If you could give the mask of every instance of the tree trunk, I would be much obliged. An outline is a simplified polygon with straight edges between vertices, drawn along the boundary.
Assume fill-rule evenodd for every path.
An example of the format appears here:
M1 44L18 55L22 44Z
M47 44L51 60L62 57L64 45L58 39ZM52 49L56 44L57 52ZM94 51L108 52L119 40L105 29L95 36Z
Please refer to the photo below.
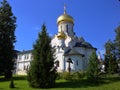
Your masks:
M12 75L12 71L11 70L7 70L4 75L5 79L9 79L7 80L11 79Z

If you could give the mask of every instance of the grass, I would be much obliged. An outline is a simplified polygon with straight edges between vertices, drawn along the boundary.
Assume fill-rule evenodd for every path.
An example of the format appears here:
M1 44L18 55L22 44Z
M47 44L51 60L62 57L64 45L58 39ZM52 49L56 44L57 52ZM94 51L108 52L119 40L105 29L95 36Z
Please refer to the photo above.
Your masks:
M94 84L89 82L85 79L81 79L80 81L69 81L63 80L61 79L56 81L56 86L54 88L50 88L50 90L120 90L120 76L113 75L111 76L112 75L108 76L102 79L99 83L95 84L94 82ZM25 76L14 76L14 81L15 87L14 89L10 89L9 87L10 81L3 80L5 79L2 77L0 77L0 90L49 90L47 89L36 89L29 87L28 83Z

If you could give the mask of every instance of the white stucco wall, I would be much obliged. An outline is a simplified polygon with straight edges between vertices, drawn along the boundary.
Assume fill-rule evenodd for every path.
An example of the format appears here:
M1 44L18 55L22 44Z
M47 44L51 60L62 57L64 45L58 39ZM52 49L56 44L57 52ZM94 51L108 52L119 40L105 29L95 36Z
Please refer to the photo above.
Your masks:
M17 64L16 70L16 74L22 75L26 75L26 70L29 68L31 60L33 59L32 53L30 52L26 53L20 53L17 55L17 59L16 66Z
M70 64L71 68L71 71L78 71L83 70L83 57L80 55L70 55L65 57L65 61L69 60L68 59L68 58L72 58L71 59L73 63ZM66 64L66 66L65 70L68 71L68 62L66 62L65 66Z

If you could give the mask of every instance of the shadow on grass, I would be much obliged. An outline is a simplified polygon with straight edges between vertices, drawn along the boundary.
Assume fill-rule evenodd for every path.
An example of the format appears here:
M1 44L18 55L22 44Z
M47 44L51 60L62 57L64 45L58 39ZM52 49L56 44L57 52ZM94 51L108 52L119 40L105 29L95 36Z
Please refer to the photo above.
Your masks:
M26 76L15 76L14 75L13 80L26 80ZM5 79L2 75L0 78L0 82L10 81L11 80Z
M87 87L91 87L99 85L98 83L91 83L86 80L82 80L78 81L72 81L60 82L56 83L56 89L57 87L60 88L77 88L82 87L86 88Z
M116 82L120 81L120 76L109 76L105 78L104 77L104 81L108 81L109 83Z
M56 87L54 88L78 88L83 87L84 88L91 87L95 87L100 86L106 84L112 83L120 81L120 77L105 77L107 78L103 78L96 83L90 82L89 83L87 79L83 79L78 81L70 81L62 82L58 82L56 83Z

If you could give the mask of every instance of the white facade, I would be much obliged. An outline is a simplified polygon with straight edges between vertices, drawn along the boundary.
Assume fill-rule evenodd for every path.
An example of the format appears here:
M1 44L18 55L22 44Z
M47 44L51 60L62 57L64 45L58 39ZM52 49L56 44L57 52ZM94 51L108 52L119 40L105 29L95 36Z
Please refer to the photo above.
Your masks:
M17 53L17 61L16 74L21 75L25 75L27 70L28 69L30 65L30 62L33 58L31 49L30 51L25 51Z

